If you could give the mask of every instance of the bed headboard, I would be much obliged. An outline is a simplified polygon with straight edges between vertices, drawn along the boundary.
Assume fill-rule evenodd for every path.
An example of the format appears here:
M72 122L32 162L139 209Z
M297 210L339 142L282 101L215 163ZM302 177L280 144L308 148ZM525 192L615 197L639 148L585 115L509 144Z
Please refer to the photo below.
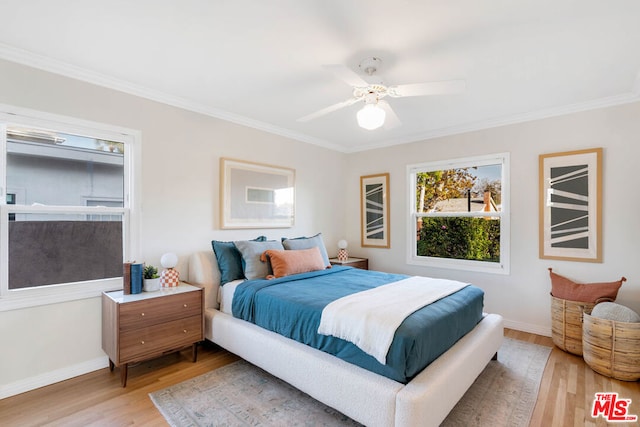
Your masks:
M201 251L193 253L190 257L188 271L189 283L204 288L205 296L205 308L219 308L218 293L220 282L220 274L215 254L211 251Z

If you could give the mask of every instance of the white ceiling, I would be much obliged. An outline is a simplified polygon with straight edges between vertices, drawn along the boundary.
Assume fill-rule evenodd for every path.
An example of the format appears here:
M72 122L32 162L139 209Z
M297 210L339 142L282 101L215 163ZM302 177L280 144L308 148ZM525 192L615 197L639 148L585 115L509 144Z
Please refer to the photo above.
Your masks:
M476 129L640 100L640 2L636 0L395 0L105 0L0 0L0 57L77 78L318 145L347 152L402 143ZM322 64L344 64L359 72L358 63L370 55L383 60L379 73L384 83L392 85L463 78L468 86L463 94L388 99L403 124L395 129L364 130L357 126L355 118L359 103L304 124L295 119L351 97L350 87L323 68Z

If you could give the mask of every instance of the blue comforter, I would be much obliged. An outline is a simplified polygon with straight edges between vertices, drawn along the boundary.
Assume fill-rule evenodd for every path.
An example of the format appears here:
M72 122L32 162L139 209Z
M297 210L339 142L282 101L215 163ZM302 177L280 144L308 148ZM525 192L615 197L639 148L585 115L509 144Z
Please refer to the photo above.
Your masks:
M387 364L383 365L350 342L334 337L317 334L323 308L332 301L350 294L404 279L409 276L356 269L349 267L335 266L331 269L294 275L272 280L261 279L245 281L237 287L233 298L232 311L234 316L336 356L344 360L405 384L454 344L482 319L484 291L474 286L468 286L413 313L398 328L387 356Z

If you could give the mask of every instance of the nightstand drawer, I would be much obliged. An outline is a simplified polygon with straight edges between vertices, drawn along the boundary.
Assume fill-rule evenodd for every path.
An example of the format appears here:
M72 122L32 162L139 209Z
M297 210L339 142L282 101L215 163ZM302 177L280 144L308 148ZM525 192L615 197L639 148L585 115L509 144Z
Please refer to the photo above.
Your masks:
M199 316L201 312L201 299L200 292L188 292L186 293L172 295L124 304L121 304L120 311L120 330L123 331L135 328L140 328L178 319L194 316Z
M346 260L340 260L336 258L330 258L329 260L332 265L337 265L348 266L364 270L368 270L368 258L349 258Z
M120 337L120 362L125 363L151 355L155 353L167 351L177 348L187 346L202 339L202 316L198 315L165 323L123 332Z

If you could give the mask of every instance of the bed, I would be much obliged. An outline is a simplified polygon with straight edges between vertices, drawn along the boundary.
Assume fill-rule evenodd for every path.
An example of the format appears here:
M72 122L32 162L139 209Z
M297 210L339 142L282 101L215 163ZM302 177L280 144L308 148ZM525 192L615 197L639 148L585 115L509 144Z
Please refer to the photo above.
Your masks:
M502 343L503 335L502 317L495 314L484 314L480 322L450 348L404 384L402 382L357 366L329 354L265 329L229 314L229 308L221 310L219 302L220 278L217 261L212 251L195 252L189 259L188 282L205 288L205 337L209 340L280 378L325 404L368 426L436 426L440 424L495 354Z

